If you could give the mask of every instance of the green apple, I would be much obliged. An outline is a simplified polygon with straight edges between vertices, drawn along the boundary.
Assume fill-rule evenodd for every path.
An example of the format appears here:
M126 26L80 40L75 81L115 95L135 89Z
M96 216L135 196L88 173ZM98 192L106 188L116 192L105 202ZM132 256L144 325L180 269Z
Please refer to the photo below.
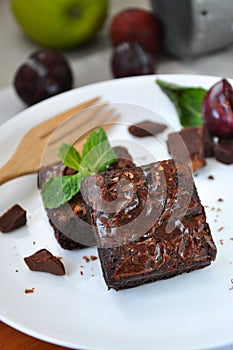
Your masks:
M32 39L38 43L49 48L58 49L66 49L80 46L92 40L103 25L108 13L108 0L10 0L12 10L17 21L27 35Z

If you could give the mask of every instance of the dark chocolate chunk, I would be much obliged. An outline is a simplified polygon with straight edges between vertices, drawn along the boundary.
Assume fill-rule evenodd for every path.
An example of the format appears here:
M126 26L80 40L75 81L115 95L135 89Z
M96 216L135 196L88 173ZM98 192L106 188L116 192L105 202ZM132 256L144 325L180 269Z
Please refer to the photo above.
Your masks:
M195 126L193 127L188 127L184 128L179 132L172 133L168 135L167 146L168 144L168 150L172 157L172 158L191 165L193 172L205 166L206 164L204 150L204 130L202 126Z
M220 162L226 164L233 164L233 140L231 139L219 139L218 143L215 146L214 152L215 154L216 159Z
M159 123L154 122L149 120L145 120L137 124L129 126L128 130L133 136L140 137L153 136L164 131L167 127L166 125Z
M25 225L27 221L26 214L26 212L20 205L16 204L13 206L6 212L0 217L0 231L4 233L6 233L16 229Z
M98 251L104 278L108 287L117 290L132 287L175 276L184 272L188 272L208 266L216 257L216 247L212 238L209 226L206 220L204 208L201 203L192 176L191 170L188 166L177 161L168 160L130 169L115 170L107 173L101 173L85 178L82 183L83 197L91 214L98 244Z
M41 249L32 255L24 258L25 263L26 263L30 270L50 273L56 275L60 275L60 276L65 274L65 269L63 264L60 260L60 259L51 254L48 250L44 249Z

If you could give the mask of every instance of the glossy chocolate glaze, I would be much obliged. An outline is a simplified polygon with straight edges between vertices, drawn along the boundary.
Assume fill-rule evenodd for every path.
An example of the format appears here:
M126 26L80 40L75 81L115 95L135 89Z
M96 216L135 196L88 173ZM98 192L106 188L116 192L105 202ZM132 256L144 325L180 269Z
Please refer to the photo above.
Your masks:
M97 228L96 233L99 255L105 280L109 288L119 289L126 288L169 277L209 265L215 259L216 249L206 219L204 209L200 202L189 166L169 160L135 168L111 171L110 173L102 173L85 179L82 185L83 197L87 204L93 223Z

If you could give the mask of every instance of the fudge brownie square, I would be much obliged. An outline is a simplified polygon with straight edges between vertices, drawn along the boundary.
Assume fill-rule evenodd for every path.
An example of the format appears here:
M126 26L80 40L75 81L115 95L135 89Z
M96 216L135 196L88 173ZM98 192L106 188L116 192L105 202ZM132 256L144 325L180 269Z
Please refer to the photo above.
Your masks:
M50 224L53 228L55 237L61 247L68 250L81 249L90 246L96 245L96 241L92 225L90 225L89 217L88 217L85 204L82 197L81 193L79 193L68 202L58 208L52 209L46 209ZM55 163L41 168L38 173L38 188L41 189L44 183L53 176L72 175L75 171L66 167L62 162L57 162ZM126 148L122 146L117 146L113 148L118 157L117 162L108 167L108 171L115 169L127 168L135 166L131 156Z
M87 206L90 217L95 228L95 233L98 246L98 251L105 281L108 287L116 290L133 287L147 283L175 276L184 272L189 272L209 265L216 257L216 248L210 230L203 207L200 202L190 169L187 165L172 160L168 160L130 169L115 170L91 176L83 180L81 187L82 194Z
M192 168L194 172L199 169L206 165L205 155L204 138L204 128L201 126L194 126L192 127L185 127L179 132L170 133L167 140L168 150L173 159L176 159L189 164Z

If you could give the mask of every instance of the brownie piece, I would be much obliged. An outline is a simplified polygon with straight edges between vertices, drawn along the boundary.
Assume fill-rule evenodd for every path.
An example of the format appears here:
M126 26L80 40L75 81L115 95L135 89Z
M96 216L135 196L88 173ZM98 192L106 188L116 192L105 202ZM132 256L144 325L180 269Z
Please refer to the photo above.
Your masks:
M211 235L210 229L193 180L190 168L186 165L174 160L167 160L140 167L129 169L118 170L97 174L84 179L81 186L82 193L92 220L98 245L98 251L105 281L108 287L116 290L133 287L143 284L175 276L184 272L189 272L209 265L216 258L216 248Z
M91 226L87 215L86 208L81 193L79 193L68 202L58 208L52 209L45 209L49 218L49 221L54 230L55 237L62 248L67 250L80 249L90 246L96 245L96 241L92 225ZM38 186L40 190L44 182L48 180L52 176L72 175L75 172L65 166L60 162L57 163L41 168L38 174ZM131 167L135 166L129 153L125 147L119 146L113 148L118 157L118 161L110 166L108 170L119 168Z
M214 137L208 130L204 125L204 153L206 158L215 156L214 155L214 150L215 146Z
M231 139L222 139L220 138L216 144L214 150L214 154L216 159L220 162L226 164L233 164L233 140Z
M27 221L26 212L20 205L16 204L13 206L4 213L0 218L0 231L3 233L7 233L12 231L25 225Z
M65 269L63 264L60 260L60 259L56 257L46 249L42 249L29 256L24 258L25 263L26 263L30 270L50 273L52 274L62 276L60 275L65 275Z
M204 140L204 128L201 126L195 126L193 127L189 127L183 128L180 132L170 133L167 140L168 150L171 155L173 159L176 159L189 164L192 168L194 172L199 169L206 165L205 155Z
M159 133L163 132L167 127L166 125L148 120L145 120L137 124L129 126L128 129L128 130L133 136L140 137L144 137L157 135Z

